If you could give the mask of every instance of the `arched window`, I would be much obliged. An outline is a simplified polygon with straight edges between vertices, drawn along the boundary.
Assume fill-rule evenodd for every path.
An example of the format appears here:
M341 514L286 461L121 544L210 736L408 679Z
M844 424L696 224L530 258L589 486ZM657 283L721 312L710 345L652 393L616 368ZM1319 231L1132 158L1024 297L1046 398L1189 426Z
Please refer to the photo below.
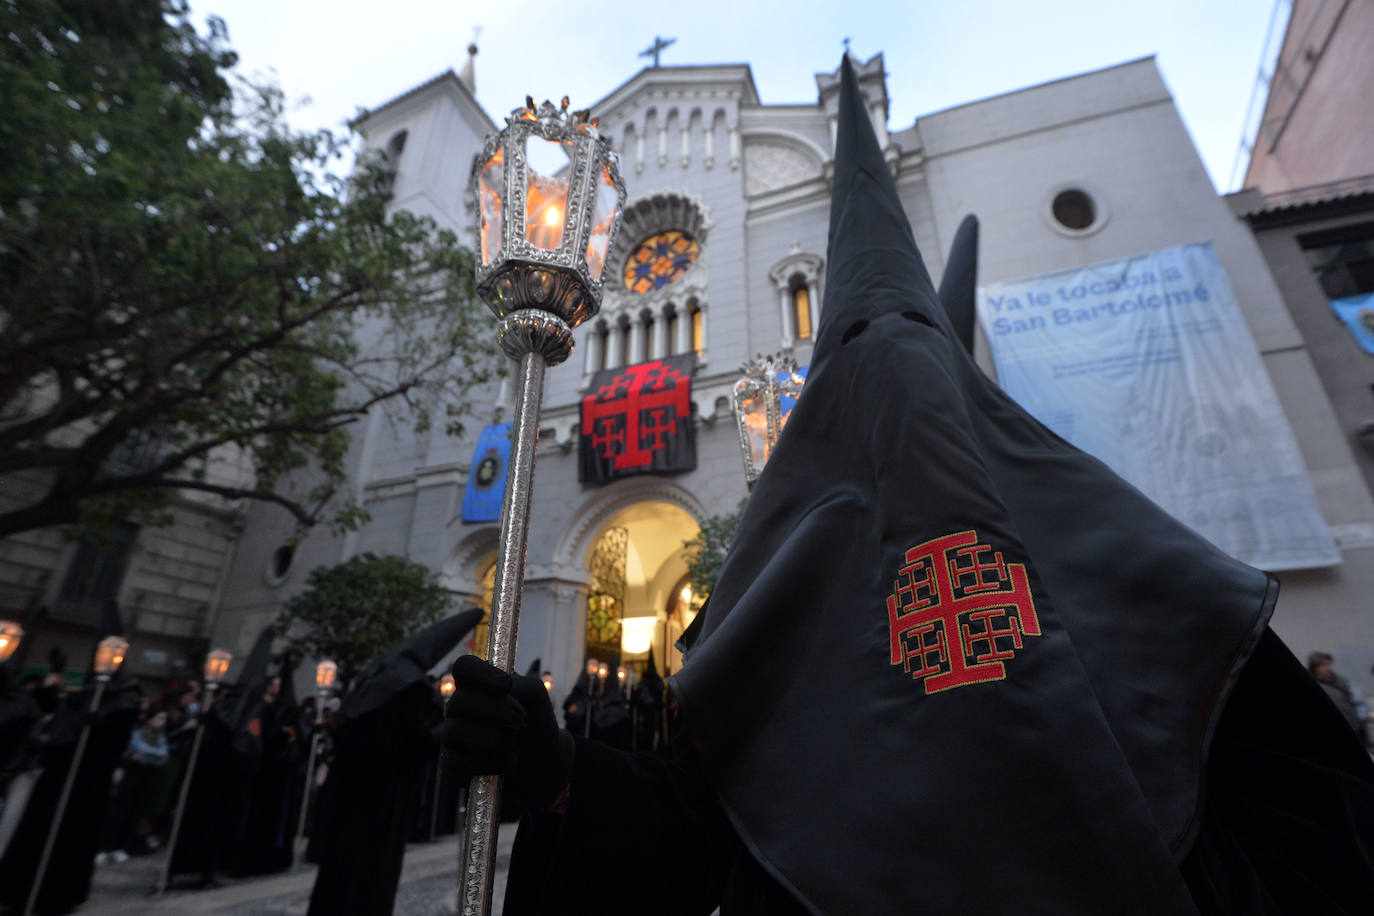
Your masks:
M807 283L800 275L795 275L791 281L791 297L794 326L796 330L796 341L807 340L812 337L810 295Z
M704 346L704 318L701 308L694 300L688 304L688 313L691 324L691 348L699 357L703 354Z
M598 333L599 339L598 356L599 354L599 364L593 368L597 369L605 369L611 366L611 356L608 349L610 338L609 330L603 322L599 327Z
M631 360L631 336L629 324L625 323L620 326L621 331L618 351L616 355L616 366L625 366L630 364Z
M399 170L399 165L408 137L408 130L402 129L393 135L388 141L385 148L385 165L389 173L387 184L388 195L394 188Z

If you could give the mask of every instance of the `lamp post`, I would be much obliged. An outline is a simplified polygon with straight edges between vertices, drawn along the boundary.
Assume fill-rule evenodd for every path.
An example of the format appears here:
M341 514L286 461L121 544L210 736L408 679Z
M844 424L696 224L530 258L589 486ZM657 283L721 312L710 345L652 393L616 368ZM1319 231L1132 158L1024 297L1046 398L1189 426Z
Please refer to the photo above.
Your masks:
M205 684L205 700L198 715L192 749L181 785L172 826L167 845L167 857L158 881L153 890L154 896L163 893L169 884L172 864L188 797L204 733L204 724L214 700L215 693L220 683L227 674L232 658L231 652L221 649L214 649L207 654L203 669L203 677Z
M799 398L805 379L790 356L758 356L742 366L744 374L733 386L732 399L744 462L746 481L751 490L769 458L785 425L790 405L783 402Z
M536 107L528 96L525 107L513 110L505 128L488 137L472 168L470 187L478 218L477 290L500 321L499 341L506 355L519 362L517 404L513 422L508 480L503 502L487 659L505 672L513 670L529 523L529 506L545 368L561 363L572 353L572 330L599 311L605 262L615 240L625 196L616 156L586 111L569 113L566 96L560 108L547 101ZM490 911L500 793L500 777L478 776L472 781L461 853L458 911L463 916L483 916ZM553 167L541 167L544 156L556 162Z
M24 910L24 916L30 916L34 909L59 832L90 734L93 714L98 710L106 685L115 671L123 664L130 643L120 636L112 635L102 639L97 646L94 663L96 683L74 753L68 769Z
M311 795L315 760L317 755L321 728L323 724L323 713L324 703L335 683L337 674L337 663L327 659L317 663L316 674L317 701L315 720L305 777L297 829L293 846L293 856L298 864Z

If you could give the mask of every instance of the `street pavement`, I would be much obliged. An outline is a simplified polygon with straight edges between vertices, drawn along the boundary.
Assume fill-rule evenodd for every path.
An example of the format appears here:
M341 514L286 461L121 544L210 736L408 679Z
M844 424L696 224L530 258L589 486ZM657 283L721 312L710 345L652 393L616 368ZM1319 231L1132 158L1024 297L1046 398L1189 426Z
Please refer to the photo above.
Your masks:
M305 916L317 868L308 864L278 875L241 880L225 879L222 887L208 890L170 890L156 899L148 896L165 863L165 852L96 867L90 899L76 912L104 916L173 916ZM458 839L450 835L434 843L408 844L394 913L398 916L450 916L455 913L458 875ZM497 869L494 878L493 916L499 916L516 824L502 824L497 843Z

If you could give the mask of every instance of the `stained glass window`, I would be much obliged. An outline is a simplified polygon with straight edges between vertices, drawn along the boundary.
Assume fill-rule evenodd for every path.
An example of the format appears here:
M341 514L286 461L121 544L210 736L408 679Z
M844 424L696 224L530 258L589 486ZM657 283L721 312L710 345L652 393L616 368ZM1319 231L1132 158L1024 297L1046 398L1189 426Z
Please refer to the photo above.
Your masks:
M634 293L643 294L659 289L681 276L697 258L700 250L699 243L690 235L681 231L673 230L654 235L642 242L629 257L624 270L624 286Z

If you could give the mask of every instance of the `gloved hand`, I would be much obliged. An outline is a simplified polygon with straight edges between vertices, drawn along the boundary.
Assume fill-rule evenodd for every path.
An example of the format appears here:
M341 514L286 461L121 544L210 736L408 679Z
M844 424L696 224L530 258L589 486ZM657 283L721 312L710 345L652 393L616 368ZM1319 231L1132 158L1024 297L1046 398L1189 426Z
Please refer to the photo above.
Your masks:
M505 776L504 791L508 798L533 809L547 809L560 800L571 776L574 745L571 735L558 727L548 692L540 679L505 672L471 654L457 658L452 669L456 689L447 702L442 737L444 765L452 773L463 780L482 773Z

